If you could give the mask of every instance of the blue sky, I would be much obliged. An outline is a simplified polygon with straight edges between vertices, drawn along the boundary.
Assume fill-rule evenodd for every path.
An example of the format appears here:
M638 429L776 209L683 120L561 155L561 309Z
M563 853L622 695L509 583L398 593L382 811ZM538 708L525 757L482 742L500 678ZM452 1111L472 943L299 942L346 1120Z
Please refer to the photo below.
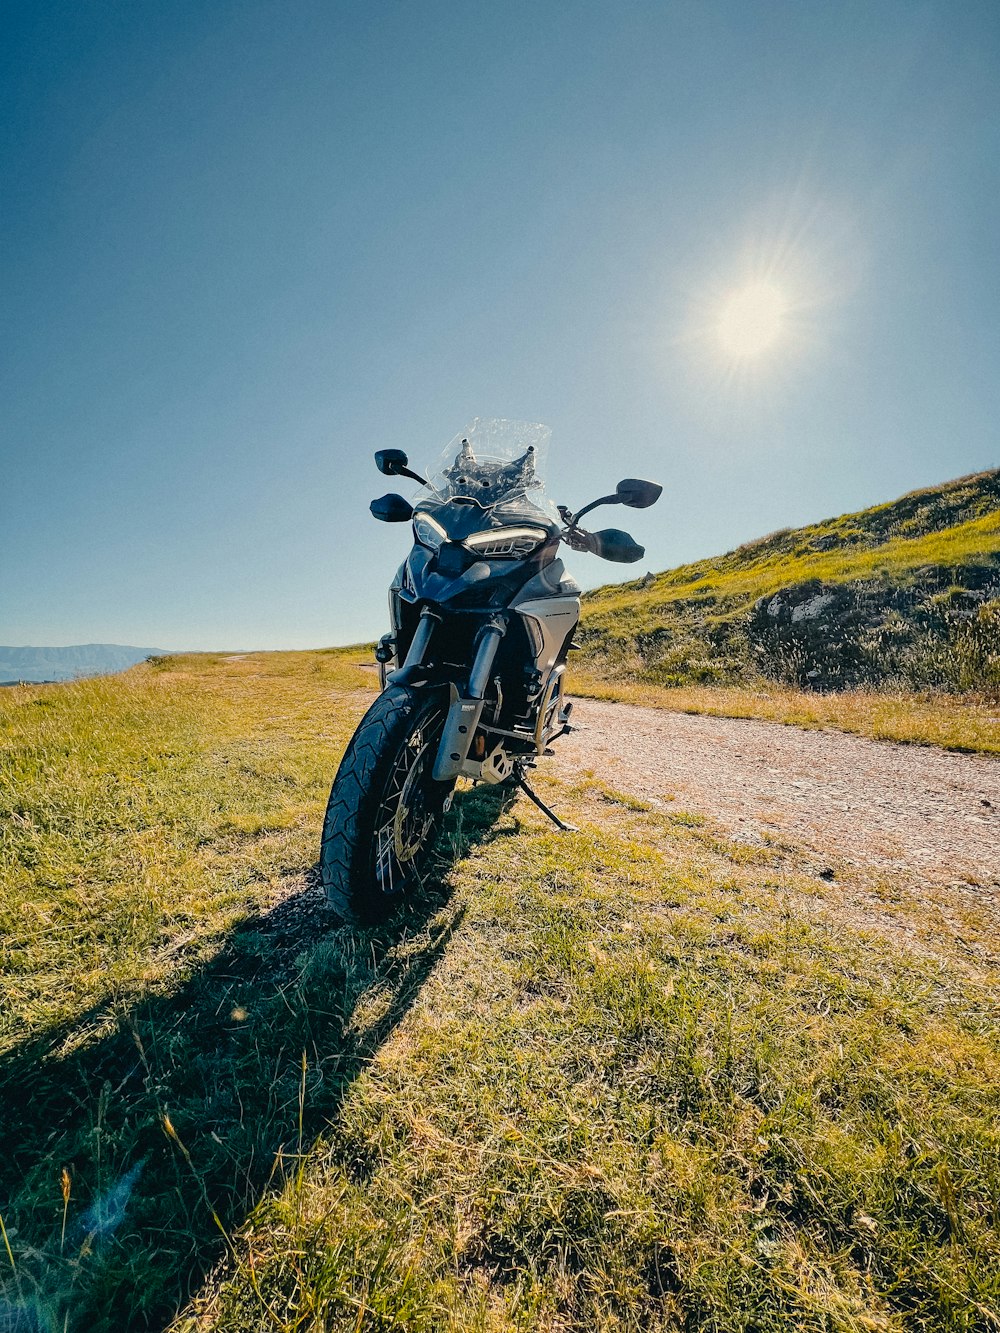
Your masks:
M374 448L399 445L419 464L475 415L519 417L551 425L550 493L576 507L630 474L664 482L664 500L630 521L653 570L723 550L769 530L842 512L997 463L1000 408L1000 8L995 3L585 2L484 4L474 0L52 4L5 5L0 61L0 319L0 642L52 644L109 641L172 648L296 647L356 641L382 632L386 585L407 544L407 530L376 525L366 505L387 487L370 462ZM734 296L764 281L781 306L780 327L765 351L748 356L719 340L720 322ZM581 555L571 568L589 586L629 573Z

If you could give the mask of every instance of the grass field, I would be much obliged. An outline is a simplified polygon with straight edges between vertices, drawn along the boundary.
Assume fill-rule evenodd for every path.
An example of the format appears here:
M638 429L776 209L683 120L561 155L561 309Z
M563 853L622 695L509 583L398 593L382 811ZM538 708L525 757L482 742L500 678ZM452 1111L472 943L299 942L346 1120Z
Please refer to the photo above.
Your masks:
M824 882L790 849L731 844L690 813L656 814L598 784L543 787L583 831L559 836L526 803L481 790L459 800L442 845L440 886L383 929L361 933L337 929L323 910L312 876L329 777L373 686L356 649L341 652L178 658L110 679L0 693L0 961L1 1267L5 1264L0 1327L24 1329L327 1330L984 1330L1000 1328L1000 1025L995 915L988 897L890 880Z

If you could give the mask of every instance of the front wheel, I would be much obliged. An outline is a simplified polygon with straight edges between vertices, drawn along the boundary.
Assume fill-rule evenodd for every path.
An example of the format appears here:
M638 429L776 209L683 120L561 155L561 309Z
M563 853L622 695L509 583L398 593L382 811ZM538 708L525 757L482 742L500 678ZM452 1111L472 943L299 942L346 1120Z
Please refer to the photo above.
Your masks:
M405 895L421 885L453 783L435 782L431 775L447 712L447 694L441 689L391 686L378 696L359 725L345 753L331 789L324 822L320 863L323 883L330 903L345 919L369 921L380 919Z

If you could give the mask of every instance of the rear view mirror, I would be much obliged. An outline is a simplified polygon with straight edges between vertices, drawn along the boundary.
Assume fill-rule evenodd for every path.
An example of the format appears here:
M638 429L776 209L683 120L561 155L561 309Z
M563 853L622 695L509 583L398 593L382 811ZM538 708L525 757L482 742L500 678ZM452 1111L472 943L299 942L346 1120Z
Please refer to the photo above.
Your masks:
M393 476L401 474L408 466L408 457L404 451L392 448L377 451L374 456L378 470L385 475Z
M375 518L384 522L405 522L411 519L413 512L413 507L404 497L394 493L389 493L371 502L370 511Z
M645 548L637 544L629 533L617 529L604 529L591 534L594 544L593 550L600 558L617 563L633 563L641 559L645 553Z
M662 492L662 486L656 483L632 478L627 478L619 482L614 494L602 497L585 506L570 518L577 525L584 516L598 506L621 503L634 508L645 508L656 502Z
M375 452L374 456L377 468L385 475L408 477L422 484L426 484L425 479L408 467L408 458L405 452L399 449L383 449Z
M619 482L616 489L616 495L619 502L634 508L646 508L655 503L662 493L662 486L656 483L632 478L628 478Z

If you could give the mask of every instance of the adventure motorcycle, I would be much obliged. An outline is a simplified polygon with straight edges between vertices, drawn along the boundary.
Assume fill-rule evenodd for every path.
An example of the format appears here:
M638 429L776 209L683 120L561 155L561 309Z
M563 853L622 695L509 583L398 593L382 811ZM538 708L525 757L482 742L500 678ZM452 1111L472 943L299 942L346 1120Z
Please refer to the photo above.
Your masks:
M660 485L631 478L574 514L544 498L540 473L548 428L524 423L479 419L446 449L439 471L427 481L411 470L403 450L385 448L374 455L381 473L418 480L422 488L414 505L395 493L371 502L372 515L383 522L412 522L414 545L389 588L390 630L376 648L382 691L357 727L334 780L324 822L321 856L322 879L331 904L346 918L376 920L423 880L440 822L449 808L458 779L516 783L561 827L565 827L526 785L525 772L569 726L572 704L564 698L564 669L580 614L580 590L556 554L560 543L624 564L641 559L645 550L622 530L584 531L578 521L597 505L619 503L643 509L660 498Z

